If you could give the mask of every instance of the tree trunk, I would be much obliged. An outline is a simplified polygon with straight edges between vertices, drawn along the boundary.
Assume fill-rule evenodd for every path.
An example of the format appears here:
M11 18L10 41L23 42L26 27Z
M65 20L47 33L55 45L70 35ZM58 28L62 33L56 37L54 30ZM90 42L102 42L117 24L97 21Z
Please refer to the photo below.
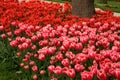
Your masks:
M72 14L77 16L86 18L93 17L91 16L95 14L94 0L72 0Z

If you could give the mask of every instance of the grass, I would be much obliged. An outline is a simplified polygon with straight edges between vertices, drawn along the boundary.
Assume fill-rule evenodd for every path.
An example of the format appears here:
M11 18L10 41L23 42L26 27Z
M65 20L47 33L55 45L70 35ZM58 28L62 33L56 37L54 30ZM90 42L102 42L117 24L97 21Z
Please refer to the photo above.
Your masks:
M97 8L101 8L103 10L111 10L115 12L119 12L120 14L120 2L110 1L108 1L108 4L102 4L97 1L99 0L95 0L95 7Z
M14 70L9 70L10 64L11 63L0 63L0 80L16 80L16 76L15 78L16 75Z
M14 51L11 49L9 48L8 50L9 45L5 45L4 42L5 41L0 41L0 80L19 80L18 75L17 76L16 72L18 69L18 65L16 63L17 59L15 62L14 59L15 59L12 54ZM13 51L10 51L11 50Z
M26 79L26 76L24 76L24 74L23 75L21 71L17 71L18 70L11 67L11 64L13 66L13 64L11 62L0 63L0 80L25 80ZM24 77L23 76L24 76Z
M120 14L120 2L112 1L108 1L108 4L102 4L97 1L99 0L95 0L95 7L98 8L102 9L103 10L112 10L114 12L119 12ZM47 0L50 1L59 2L63 3L67 1L65 0Z

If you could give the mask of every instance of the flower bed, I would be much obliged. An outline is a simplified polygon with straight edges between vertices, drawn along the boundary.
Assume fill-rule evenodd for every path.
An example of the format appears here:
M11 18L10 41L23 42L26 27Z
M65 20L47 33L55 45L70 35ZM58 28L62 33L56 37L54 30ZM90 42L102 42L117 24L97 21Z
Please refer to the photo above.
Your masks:
M31 79L38 80L51 80L49 79L56 80L89 80L99 80L107 80L120 79L120 23L120 17L114 17L112 12L108 10L103 12L97 11L95 15L91 18L90 19L86 18L81 18L74 16L71 15L71 5L67 3L64 6L64 11L63 8L60 4L47 3L43 2L29 2L27 3L23 2L19 4L14 2L10 2L10 4L4 3L6 2L1 2L0 5L2 7L0 11L0 22L1 24L0 29L0 33L2 41L7 40L8 40L11 47L17 51L16 54L17 58L21 61L19 63L22 69L20 70L22 71L24 75L28 76L28 79L33 80Z

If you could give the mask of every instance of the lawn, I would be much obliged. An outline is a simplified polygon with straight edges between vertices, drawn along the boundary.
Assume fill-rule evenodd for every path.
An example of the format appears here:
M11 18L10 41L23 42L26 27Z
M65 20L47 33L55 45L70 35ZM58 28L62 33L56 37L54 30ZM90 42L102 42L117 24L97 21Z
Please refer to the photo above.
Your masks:
M102 4L97 1L99 0L95 0L95 6L96 8L100 8L104 10L108 9L113 11L116 12L120 12L120 2L110 1L108 1L108 4Z

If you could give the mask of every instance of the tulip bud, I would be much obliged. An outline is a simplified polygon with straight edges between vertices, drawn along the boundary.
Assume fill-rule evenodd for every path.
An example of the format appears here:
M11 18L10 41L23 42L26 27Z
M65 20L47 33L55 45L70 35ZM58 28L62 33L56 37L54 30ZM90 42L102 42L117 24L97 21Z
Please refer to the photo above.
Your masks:
M38 67L37 66L33 66L32 69L33 72L38 72Z
M66 59L68 58L64 59L61 61L62 65L66 66L67 68L70 64L70 63L68 59Z
M84 70L84 66L79 64L76 64L75 66L75 70L78 72L80 72Z
M39 54L38 58L40 61L44 61L45 59L45 55L43 54Z
M2 26L0 26L0 31L3 31L4 29L4 27Z
M55 66L54 65L50 65L49 67L48 65L48 70L50 73L54 73L53 72L55 68Z
M92 80L93 79L93 75L92 72L87 72L85 71L81 73L82 80L89 80L87 79Z
M102 69L100 70L98 70L97 73L97 77L101 80L107 80L107 76L104 70Z
M38 80L38 76L36 75L34 75L33 78L34 80Z
M21 54L19 51L17 54L17 58L20 58Z
M120 79L120 69L116 69L115 72L115 76L118 78L116 79Z
M76 74L74 69L68 69L67 74L67 76L71 78L75 78Z
M29 68L29 66L27 65L23 67L25 68L23 69L28 70Z
M29 65L30 63L30 66L34 66L35 64L35 62L34 61L30 61Z

